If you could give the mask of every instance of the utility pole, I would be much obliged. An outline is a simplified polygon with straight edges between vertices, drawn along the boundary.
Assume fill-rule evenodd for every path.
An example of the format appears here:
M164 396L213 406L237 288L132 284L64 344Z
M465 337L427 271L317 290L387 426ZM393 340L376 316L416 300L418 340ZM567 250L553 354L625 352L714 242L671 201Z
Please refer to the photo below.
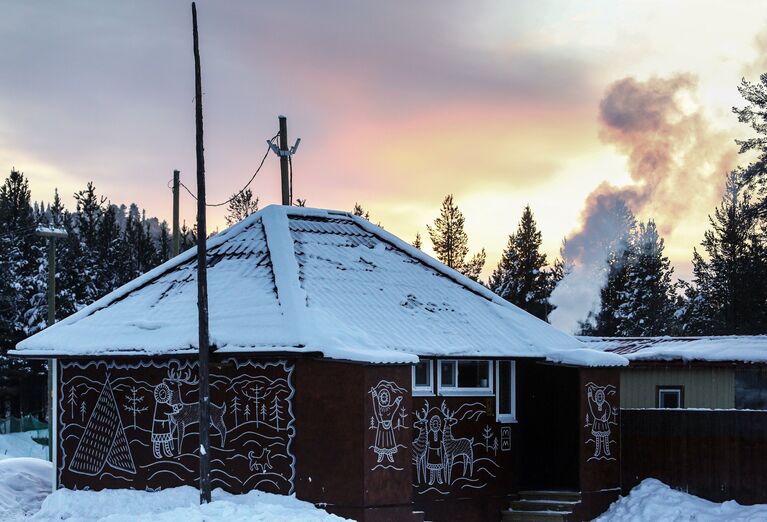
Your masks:
M66 230L58 228L38 226L35 232L37 236L48 238L48 272L47 295L47 326L53 325L56 321L55 316L56 300L55 291L56 257L56 238L66 238L67 234ZM55 384L53 381L53 366L56 362L55 359L48 359L48 438L49 460L52 461L53 449L52 430L53 423L57 421L53 417L53 392Z
M174 170L173 175L173 221L172 236L171 257L175 257L179 254L180 246L179 211L179 200L180 178L180 170Z
M206 204L203 135L201 72L196 4L192 2L193 42L195 66L195 104L197 184L197 223L198 231L197 254L198 302L199 385L199 434L200 504L211 502L210 474L209 425L210 421L209 382L209 343L206 257Z
M271 150L280 158L281 178L282 205L288 206L292 205L292 156L296 153L301 141L299 137L291 148L288 143L287 120L286 116L278 115L279 125L279 146L274 145L272 140L267 141Z
M281 176L282 198L282 205L289 206L292 204L291 198L292 187L290 186L289 163L289 158L290 152L288 143L287 124L287 118L282 115L278 116L279 124L279 149Z

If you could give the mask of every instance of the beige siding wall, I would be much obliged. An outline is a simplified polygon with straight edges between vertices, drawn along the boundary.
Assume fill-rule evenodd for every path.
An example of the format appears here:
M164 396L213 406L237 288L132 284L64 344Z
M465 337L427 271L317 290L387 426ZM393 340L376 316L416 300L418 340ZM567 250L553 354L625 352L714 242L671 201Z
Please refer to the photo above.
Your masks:
M684 408L722 408L731 409L735 407L734 395L735 389L734 368L699 368L658 367L656 368L634 368L623 370L621 374L621 380L620 399L622 408L656 408L656 387L660 385L684 386Z

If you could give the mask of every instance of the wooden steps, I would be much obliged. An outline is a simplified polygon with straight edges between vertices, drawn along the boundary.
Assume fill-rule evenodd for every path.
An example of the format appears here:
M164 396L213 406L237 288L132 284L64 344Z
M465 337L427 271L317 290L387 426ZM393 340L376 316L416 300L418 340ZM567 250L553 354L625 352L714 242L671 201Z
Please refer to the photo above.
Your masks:
M566 522L582 499L580 492L570 491L552 491L542 490L540 491L524 491L519 493L519 500L513 501L509 509L502 511L502 522Z

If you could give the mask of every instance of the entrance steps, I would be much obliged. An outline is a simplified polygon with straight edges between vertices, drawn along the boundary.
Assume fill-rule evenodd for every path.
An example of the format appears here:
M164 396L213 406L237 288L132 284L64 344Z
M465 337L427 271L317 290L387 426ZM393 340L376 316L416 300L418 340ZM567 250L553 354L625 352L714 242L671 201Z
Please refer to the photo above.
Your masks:
M581 500L581 492L572 491L539 490L541 491L523 491L519 493L519 500L513 501L509 509L502 511L502 522L564 522L570 519L574 510Z

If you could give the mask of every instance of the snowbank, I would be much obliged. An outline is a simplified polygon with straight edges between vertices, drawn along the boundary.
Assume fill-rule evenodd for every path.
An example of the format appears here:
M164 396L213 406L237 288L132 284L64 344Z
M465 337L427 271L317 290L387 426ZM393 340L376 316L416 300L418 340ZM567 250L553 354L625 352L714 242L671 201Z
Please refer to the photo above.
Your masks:
M762 521L767 520L767 505L743 506L732 500L722 503L714 503L689 494L674 490L656 479L646 479L631 491L627 497L623 497L611 505L610 509L598 518L594 522L646 522L667 521L681 522Z
M8 522L26 520L27 516L38 511L43 500L51 492L52 464L48 461L32 458L8 458L0 462L0 520Z
M313 504L297 500L294 496L285 496L253 491L245 495L232 495L220 489L213 490L213 502L201 507L198 502L200 492L189 485L155 492L124 490L82 491L58 490L46 498L39 512L28 520L35 521L67 520L67 522L204 522L342 522L346 520L316 508Z
M47 435L47 431L28 431L26 432L4 434L0 435L0 460L15 457L33 457L39 459L47 460L48 456L48 447L37 443L31 438L38 434Z

